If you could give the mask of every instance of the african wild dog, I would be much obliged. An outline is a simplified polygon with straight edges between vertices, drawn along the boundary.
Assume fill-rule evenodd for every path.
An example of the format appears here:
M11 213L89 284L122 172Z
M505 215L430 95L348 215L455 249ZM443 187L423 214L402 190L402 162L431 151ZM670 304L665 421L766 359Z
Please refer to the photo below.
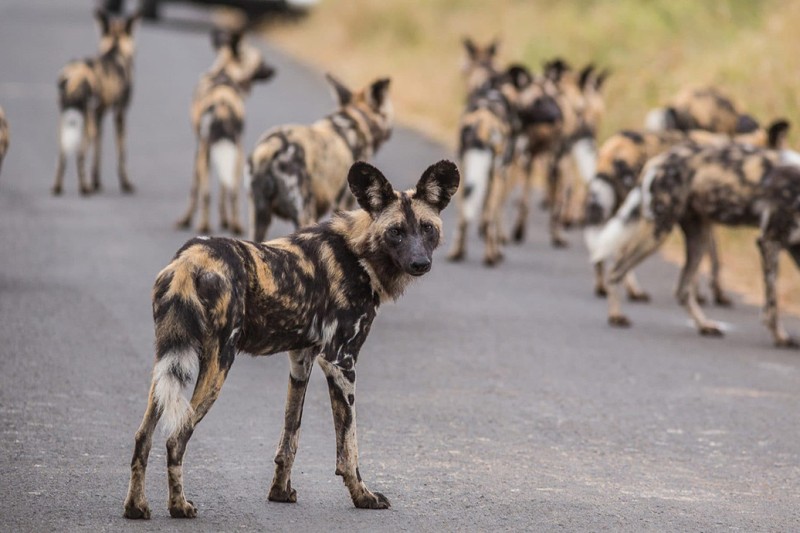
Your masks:
M328 73L326 77L334 91L339 107L335 112L309 126L301 125L288 125L276 127L265 133L256 145L248 160L248 169L250 173L250 237L256 241L264 240L273 215L292 221L296 228L315 222L329 211L349 208L353 204L346 183L347 170L354 161L370 159L390 136L393 124L393 108L388 94L390 79L384 78L378 79L359 91L353 92Z
M713 224L757 226L765 215L764 191L761 184L763 177L782 161L796 163L799 154L786 150L772 150L739 144L705 147L695 144L682 144L653 159L645 166L642 184L631 191L619 211L605 226L598 239L598 244L592 256L593 262L617 256L608 280L609 323L614 326L627 326L631 323L621 311L617 286L627 272L659 248L676 224L681 228L686 244L686 257L676 292L677 298L686 308L702 335L722 336L720 327L705 317L696 300L695 280L700 261L708 251Z
M51 192L55 195L62 194L66 157L76 155L76 160L80 191L84 195L100 189L100 165L102 137L102 121L107 110L113 110L117 149L118 172L121 190L126 193L133 192L133 187L129 180L126 168L125 138L126 134L125 119L132 92L134 43L133 30L139 18L138 14L122 18L115 18L105 11L98 8L94 13L101 30L98 56L83 60L70 62L62 69L58 80L60 119L60 147L55 182ZM84 164L87 149L93 141L93 157L91 185L86 182Z
M263 243L221 238L198 237L187 242L157 278L152 296L156 335L156 358L145 416L136 434L129 489L123 512L127 518L150 518L150 511L144 494L145 470L155 428L162 414L168 431L167 450L170 516L195 517L197 509L183 494L182 458L195 427L214 403L238 351L264 356L288 350L291 367L284 428L277 448L275 473L269 495L270 501L295 502L297 497L291 485L291 471L297 447L304 397L315 359L327 377L333 413L337 446L336 474L342 476L356 508L386 509L390 504L385 495L367 490L358 469L355 408L356 361L380 304L398 298L412 278L429 272L442 229L439 215L458 187L459 175L455 164L442 160L426 169L413 190L397 193L377 168L363 162L354 163L348 174L349 187L363 210L336 213L328 222L307 227L287 237ZM182 389L197 378L190 404L182 395Z
M716 87L688 87L679 92L667 107L651 110L646 117L645 126L647 130L658 131L673 129L685 131L696 130L703 130L730 135L744 132L748 129L753 129L753 119L748 115L740 113L731 99Z
M577 73L564 60L556 59L545 63L545 77L550 85L546 85L556 101L560 112L550 123L559 126L546 129L544 140L531 135L525 156L523 189L519 200L518 211L512 235L515 242L522 242L525 238L531 190L533 182L532 165L536 157L548 157L546 203L549 207L549 229L551 244L555 247L566 247L568 242L561 235L562 226L572 224L579 216L571 214L581 202L581 192L595 173L597 154L595 139L604 111L604 106L601 91L609 72L596 73L594 65L589 65ZM564 176L564 167L568 161L573 163L576 171Z
M515 138L520 130L519 115L520 91L532 82L532 78L524 67L512 66L505 72L497 72L493 60L497 44L494 42L484 49L465 38L464 44L468 55L465 70L469 90L465 110L460 117L458 151L464 182L457 192L459 214L453 247L448 256L451 261L460 261L466 256L466 237L468 225L480 214L479 232L485 241L484 264L495 265L502 257L500 247L502 238L500 224L501 210L507 186L507 174L513 153Z
M176 223L179 228L189 228L197 206L198 196L202 202L198 233L209 233L210 184L209 173L212 164L220 181L220 225L238 235L242 233L239 217L239 198L244 160L242 137L244 126L244 101L253 83L271 79L275 70L264 62L258 49L242 43L243 33L217 30L212 33L212 43L218 55L210 70L202 76L195 91L191 111L192 124L197 138L193 180L190 192L189 205L185 215Z
M764 320L777 346L799 348L800 344L786 332L780 321L777 304L776 285L778 270L778 260L781 249L787 250L796 265L800 268L800 169L796 166L783 165L777 167L767 174L761 184L763 199L765 207L762 215L760 235L757 242L762 261L765 294L764 309Z
M10 136L8 123L6 119L4 111L2 107L0 107L0 172L2 169L2 164L6 154L9 146Z
M638 184L642 169L648 160L681 143L692 142L706 146L723 146L731 142L778 149L778 145L789 125L784 121L775 121L767 131L755 124L756 129L730 137L724 134L717 134L702 130L692 130L685 132L679 130L645 131L624 130L612 136L603 143L598 154L597 174L589 183L584 215L584 238L591 254L596 246L597 237L603 225L618 209L629 192ZM715 303L724 307L732 303L721 287L719 279L719 262L713 238L709 248L711 263L711 286ZM624 279L629 299L633 301L647 301L650 297L640 289L631 270ZM603 262L594 263L595 275L595 294L605 297L606 291Z

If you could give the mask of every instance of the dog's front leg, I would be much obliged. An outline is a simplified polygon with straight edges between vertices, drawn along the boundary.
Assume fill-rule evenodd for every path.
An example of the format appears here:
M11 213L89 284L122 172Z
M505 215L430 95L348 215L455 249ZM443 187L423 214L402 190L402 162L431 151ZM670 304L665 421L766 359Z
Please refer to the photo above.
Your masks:
M336 474L342 476L345 484L349 491L354 505L359 508L378 509L386 509L390 507L390 502L385 496L379 493L369 491L361 478L358 466L358 457L355 402L355 374L354 359L349 356L332 362L319 358L320 365L326 375L328 383L336 435L337 460Z
M305 396L310 375L313 368L313 362L319 350L313 348L308 350L290 352L290 375L285 412L285 423L277 449L274 461L276 465L274 476L268 497L270 501L294 503L297 499L296 492L291 486L291 472L298 445L301 421Z

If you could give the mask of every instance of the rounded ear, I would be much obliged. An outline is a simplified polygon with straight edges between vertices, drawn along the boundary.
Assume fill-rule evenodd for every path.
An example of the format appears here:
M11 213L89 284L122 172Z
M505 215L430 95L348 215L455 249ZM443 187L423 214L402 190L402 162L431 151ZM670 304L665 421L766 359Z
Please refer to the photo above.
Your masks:
M465 49L470 59L475 59L478 52L477 47L473 41L468 37L464 37L462 42Z
M604 69L597 77L594 84L595 90L599 91L600 90L611 73L611 69Z
M488 45L486 50L489 57L493 57L496 55L500 45L499 39L496 38Z
M329 73L326 73L325 78L333 89L335 97L340 106L343 107L350 103L353 96L352 91L337 79Z
M383 174L375 167L363 161L358 161L352 165L348 174L348 182L350 189L360 206L374 218L378 214L382 211L396 199L395 191Z
M735 129L735 133L738 134L751 133L757 130L760 126L758 122L755 118L750 115L745 114L738 115Z
M104 35L108 33L110 24L110 18L109 14L106 10L98 8L94 12L94 16L100 26L101 32Z
M440 212L446 207L458 188L460 180L460 176L457 166L449 160L442 160L427 168L418 182L414 194L414 198L421 200L428 204L438 212Z
M768 140L767 147L775 149L782 149L785 147L789 129L790 127L790 122L784 119L780 119L772 122L768 128Z
M595 68L594 64L590 63L583 68L580 72L579 77L579 87L583 90L587 89L587 84Z
M240 47L243 36L244 35L242 31L236 31L230 34L230 40L229 44L231 48L232 53L235 58L238 58L240 54Z
M388 93L390 82L390 78L382 78L373 82L370 86L368 91L369 101L372 106L376 109L379 109L384 102Z
M142 17L141 11L137 11L125 19L125 24L124 28L127 35L132 35L134 29L137 25L139 21Z
M262 61L257 68L253 74L251 78L252 81L266 81L270 79L274 76L276 71L273 67Z

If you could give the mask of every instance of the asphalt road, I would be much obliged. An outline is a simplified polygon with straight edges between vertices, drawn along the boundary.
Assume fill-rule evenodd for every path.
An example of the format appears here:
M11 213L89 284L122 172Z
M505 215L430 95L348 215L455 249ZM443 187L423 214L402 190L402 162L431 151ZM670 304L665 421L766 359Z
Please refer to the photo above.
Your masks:
M774 349L754 307L710 311L729 326L727 339L698 338L670 295L677 268L653 259L640 273L655 302L628 308L635 323L630 331L611 330L605 323L605 303L593 298L587 260L577 234L569 251L552 251L546 242L543 215L537 214L530 243L508 250L506 263L491 271L479 264L480 246L473 235L469 262L451 266L439 252L432 272L416 283L398 303L383 308L361 355L358 390L361 472L371 488L387 494L394 506L385 512L355 510L334 468L334 436L325 382L317 368L312 376L292 483L300 499L293 505L267 502L273 455L281 427L288 369L286 358L238 358L217 404L196 431L185 460L186 492L200 509L193 522L168 517L163 436L156 437L146 485L154 519L133 523L121 518L134 434L143 413L153 355L150 291L156 273L190 234L171 229L186 201L194 146L188 118L189 100L196 79L213 58L206 35L167 25L143 27L138 35L137 74L129 137L130 173L138 192L130 198L118 192L109 134L105 148L104 193L87 199L78 195L74 168L70 167L64 197L50 197L56 152L56 72L66 60L93 52L96 35L87 9L75 2L5 0L0 7L0 100L12 127L12 145L0 178L0 531L486 531L490 530L787 531L800 529L800 354ZM309 122L331 109L323 78L266 46L279 74L271 84L255 89L248 103L247 146L268 126L289 121ZM399 187L411 185L426 166L447 153L414 133L400 128L376 161ZM454 208L444 217L448 235L453 229ZM800 333L797 319L787 324Z

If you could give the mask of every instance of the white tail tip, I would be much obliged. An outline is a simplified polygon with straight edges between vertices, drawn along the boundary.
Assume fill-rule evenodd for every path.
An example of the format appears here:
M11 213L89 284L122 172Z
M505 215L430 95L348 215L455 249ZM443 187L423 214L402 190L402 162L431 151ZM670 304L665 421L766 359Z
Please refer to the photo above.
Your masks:
M238 152L236 144L232 141L228 139L220 139L210 146L210 158L217 174L222 184L230 190L235 190L237 182L236 175Z
M468 188L469 194L464 196L464 216L467 221L472 221L480 212L484 204L488 188L492 166L493 154L489 149L469 149L465 151L463 158L464 186Z
M84 117L82 113L76 109L68 108L63 111L61 115L60 132L60 138L61 150L67 155L72 155L76 153L82 143L84 134Z
M166 435L172 435L184 426L193 412L191 405L183 393L184 387L196 378L199 367L199 359L193 350L189 349L184 351L165 354L155 365L153 373L155 401L161 412L161 427Z

